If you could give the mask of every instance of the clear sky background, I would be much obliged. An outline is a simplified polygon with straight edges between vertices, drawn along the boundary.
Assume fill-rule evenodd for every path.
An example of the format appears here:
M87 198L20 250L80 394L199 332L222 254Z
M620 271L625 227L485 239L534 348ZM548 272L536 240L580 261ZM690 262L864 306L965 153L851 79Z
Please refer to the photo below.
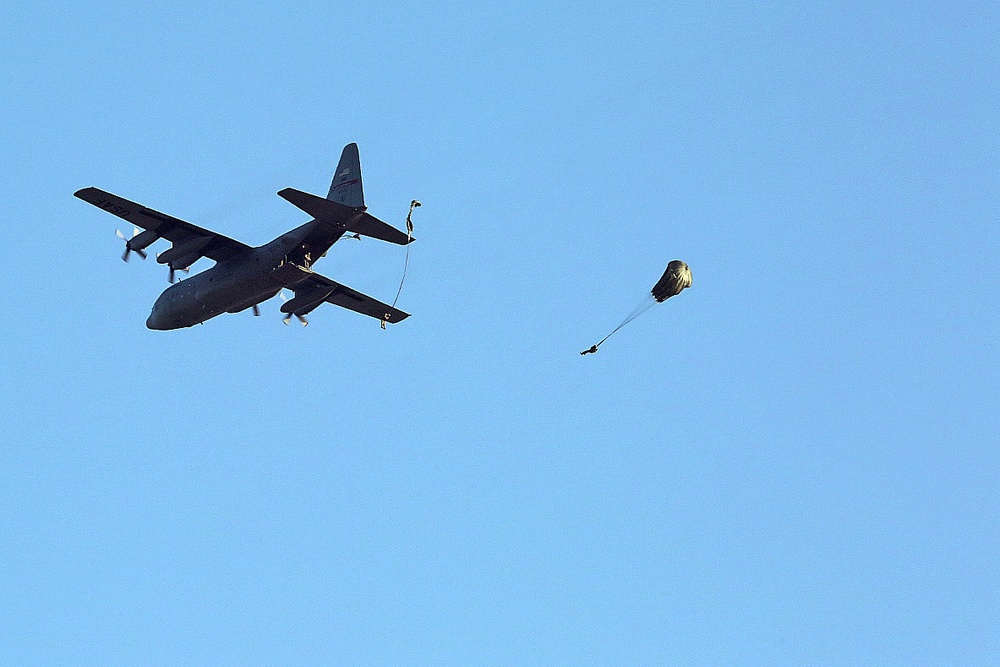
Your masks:
M0 21L0 263L5 307L0 405L0 664L395 664L1000 665L1000 480L998 400L1000 10L994 2L387 3L15 2ZM327 305L313 312L310 327L281 326L278 300L186 330L154 333L143 324L168 272L152 260L121 262L120 220L71 196L93 185L257 246L309 219L274 194L286 186L325 194L342 147L359 143L370 212L402 228L410 199L422 200L400 307L414 315L383 332L374 320ZM337 243L316 270L390 302L404 264L402 248L369 239ZM615 327L676 257L693 267L694 288L645 313L589 357L578 354Z

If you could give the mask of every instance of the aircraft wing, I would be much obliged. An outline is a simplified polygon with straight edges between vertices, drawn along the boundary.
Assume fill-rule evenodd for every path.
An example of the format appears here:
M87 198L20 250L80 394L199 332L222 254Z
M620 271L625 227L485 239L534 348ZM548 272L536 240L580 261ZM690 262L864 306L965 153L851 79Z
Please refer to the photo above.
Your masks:
M297 312L301 314L307 313L322 303L330 303L390 323L397 323L410 316L404 312L303 267L292 264L286 264L273 271L272 276L286 287L294 291L296 296L282 306L282 312Z
M75 196L115 215L138 227L151 231L159 238L164 238L172 242L174 248L184 247L193 249L198 256L205 256L218 262L233 259L250 251L251 247L238 241L187 222L159 212L118 196L90 186L76 192Z

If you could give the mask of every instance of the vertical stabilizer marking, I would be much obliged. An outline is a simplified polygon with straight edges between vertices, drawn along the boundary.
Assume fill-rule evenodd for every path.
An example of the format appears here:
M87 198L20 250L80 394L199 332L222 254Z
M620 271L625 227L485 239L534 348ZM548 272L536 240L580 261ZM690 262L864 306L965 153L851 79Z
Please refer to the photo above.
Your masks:
M344 148L333 178L327 199L350 207L361 208L365 207L359 155L357 144L351 143Z

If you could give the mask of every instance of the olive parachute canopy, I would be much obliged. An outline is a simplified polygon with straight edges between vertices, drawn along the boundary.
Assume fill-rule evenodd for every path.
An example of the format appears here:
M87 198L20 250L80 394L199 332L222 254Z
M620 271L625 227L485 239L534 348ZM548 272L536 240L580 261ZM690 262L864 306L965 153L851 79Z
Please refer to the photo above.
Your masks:
M660 279L653 287L651 292L657 302L662 302L669 298L678 294L684 289L692 286L692 274L688 265L684 262L680 260L672 260L667 266L665 271Z

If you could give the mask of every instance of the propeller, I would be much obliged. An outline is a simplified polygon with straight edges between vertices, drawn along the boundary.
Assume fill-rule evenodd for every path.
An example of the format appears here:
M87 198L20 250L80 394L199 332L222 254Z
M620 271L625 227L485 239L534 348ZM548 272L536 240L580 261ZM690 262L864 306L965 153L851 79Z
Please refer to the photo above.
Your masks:
M120 229L116 229L116 235L121 239L125 241L125 250L122 256L123 261L128 262L130 255L134 250L141 258L145 260L148 254L143 250L138 248L133 248L130 241L135 238L140 232L138 228L134 226L134 232L131 239L126 237Z
M308 325L308 320L302 315L291 313L288 313L282 318L283 324L288 325L291 319L294 315L302 325L304 327ZM279 297L283 302L287 302L289 298L286 294L283 288L279 293Z
M183 271L186 273L190 273L190 267L186 267L182 269L175 269L173 265L169 264L168 280L171 284L175 284L175 272L178 270Z

